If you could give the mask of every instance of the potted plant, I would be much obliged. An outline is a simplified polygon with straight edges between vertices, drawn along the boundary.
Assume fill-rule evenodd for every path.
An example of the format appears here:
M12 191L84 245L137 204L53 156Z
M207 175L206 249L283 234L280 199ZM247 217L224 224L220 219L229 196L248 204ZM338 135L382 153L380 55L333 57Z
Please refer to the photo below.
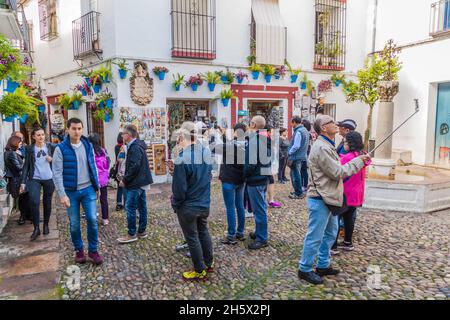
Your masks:
M93 74L93 75L90 80L89 79L91 85L93 89L95 94L98 94L102 88L103 80L102 81L102 76L98 74Z
M84 84L80 84L76 85L74 89L77 91L81 92L84 97L91 94L91 90L88 84L86 83L82 83Z
M343 74L333 74L331 78L331 80L334 84L337 88L338 87L343 83L345 82L345 75Z
M201 86L203 83L203 81L200 75L198 74L195 76L191 76L188 81L187 81L185 85L186 87L190 86L194 92L198 90L198 86Z
M73 93L70 99L71 103L71 107L69 107L69 110L78 110L81 104L85 102L85 100L82 95L82 93L77 91Z
M239 84L243 84L242 83L244 79L248 79L248 74L243 72L244 71L239 71L239 72L235 74L235 76Z
M124 59L119 59L114 61L113 60L113 64L117 65L119 69L119 75L120 79L125 79L129 70L127 61Z
M230 99L237 99L237 98L234 94L233 90L230 88L228 89L223 89L220 94L216 99L218 99L220 98L224 107L228 107Z
M111 109L113 108L113 102L114 102L112 94L109 92L103 92L99 94L96 99L96 104L98 108L103 108L105 107Z
M249 67L250 72L251 70L253 80L258 80L260 74L263 70L262 66L258 64L254 63Z
M308 80L306 84L306 93L308 96L312 94L312 93L315 89L315 83L313 81L309 80Z
M202 79L207 82L209 90L212 92L215 90L215 86L218 84L222 83L220 75L216 72L207 72L206 74L202 74Z
M32 70L28 65L28 58L23 59L20 50L15 48L9 39L2 35L0 35L0 82L5 79L7 80L7 86L6 91L11 93L15 91L19 86L19 82L26 79L28 75Z
M67 110L72 107L72 103L71 96L70 96L66 93L58 97L58 104L63 108Z
M275 74L276 70L274 66L270 65L264 65L263 70L263 74L264 72L265 79L267 83L270 83L273 75Z
M286 68L283 64L283 66L280 66L276 68L275 73L274 75L276 80L279 80L281 78L285 79L284 78L286 74Z
M307 75L308 74L304 73L300 83L300 87L302 90L306 90L307 88L307 84L309 80Z
M185 76L178 73L177 73L176 77L174 74L173 77L174 81L173 81L172 85L175 90L176 91L180 91L181 86L184 82Z
M112 109L108 108L97 108L94 112L94 113L93 117L98 120L101 121L108 123L114 118L114 114Z
M319 82L318 87L318 92L321 93L330 92L332 89L332 84L331 80L323 80Z
M109 61L102 65L97 69L93 71L93 74L99 76L101 79L102 83L110 83L112 78L112 74L111 61Z
M85 69L78 71L78 75L82 77L85 81L85 82L89 87L91 84L91 79L93 76L93 71L91 70Z
M39 122L39 114L36 106L44 103L40 100L35 98L28 95L27 94L26 90L22 88L18 88L14 93L8 93L4 95L0 101L0 113L5 117L4 121L8 122L12 122L18 118L24 122L28 119L33 123L37 121Z
M158 74L159 80L163 81L165 78L165 74L169 72L169 70L165 67L157 66L153 68L153 71L157 76Z
M315 48L315 54L320 56L319 57L318 61L319 65L323 65L328 66L328 58L325 54L325 47L323 41L316 43Z
M298 79L298 77L302 70L300 69L302 68L298 68L296 69L292 68L292 67L286 59L285 63L288 68L289 71L291 75L291 83L296 83Z

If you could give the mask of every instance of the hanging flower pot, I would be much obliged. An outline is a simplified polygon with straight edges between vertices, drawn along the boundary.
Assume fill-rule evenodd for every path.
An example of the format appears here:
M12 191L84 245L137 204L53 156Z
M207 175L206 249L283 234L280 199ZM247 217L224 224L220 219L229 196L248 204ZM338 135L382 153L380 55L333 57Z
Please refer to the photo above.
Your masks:
M19 86L19 83L8 79L7 82L7 88L4 90L10 93L14 93Z
M163 81L165 78L165 74L169 72L169 71L170 70L165 67L157 66L153 68L153 72L158 76L159 80Z
M82 94L82 96L87 96L87 92L85 88L81 88L80 90Z
M238 83L238 84L242 84L243 82L243 78L239 78L237 79Z
M228 77L225 75L221 75L221 80L224 84L228 84Z
M291 75L291 83L296 83L298 79L298 75Z
M119 69L119 73L120 79L124 79L128 76L127 75L128 70L124 69Z
M100 84L96 84L93 88L95 93L98 94L100 91L102 87L102 85Z
M106 107L110 109L114 108L113 107L113 99L109 99L107 100L106 101Z
M175 90L176 91L180 91L181 85L178 84L174 86Z
M335 86L338 87L341 85L342 81L340 80L336 80L335 82Z
M107 113L106 112L104 122L107 123L109 123L111 119L110 120L110 115Z
M108 73L106 76L102 77L102 81L105 83L110 83L111 82L109 78L109 77Z
M7 122L11 122L10 123L15 121L16 117L15 115L13 116L11 116L5 117L3 121Z
M46 108L46 106L44 105L40 105L39 104L38 109L40 113L44 113Z
M279 74L275 74L275 76L274 76L276 80L279 80L281 76Z
M272 75L265 75L265 79L267 83L270 83L272 79Z
M91 86L91 79L88 77L87 77L83 79L85 80L85 81L88 86Z
M191 87L194 92L196 92L198 89L198 84L192 84Z
M221 99L222 101L222 103L224 107L228 107L230 99Z
M159 72L158 74L159 80L163 81L165 78L165 74L167 73L163 72Z
M23 116L19 118L19 122L22 124L26 124L25 123L29 116L27 115L29 114L27 114L23 115Z
M258 80L260 72L258 71L252 71L252 76L253 80Z
M301 88L301 90L306 90L307 86L306 82L301 82L300 86Z
M78 101L73 101L72 105L70 106L72 107L68 109L70 110L79 110L80 104L80 102Z
M208 83L208 87L211 92L213 92L215 90L216 84L212 83Z

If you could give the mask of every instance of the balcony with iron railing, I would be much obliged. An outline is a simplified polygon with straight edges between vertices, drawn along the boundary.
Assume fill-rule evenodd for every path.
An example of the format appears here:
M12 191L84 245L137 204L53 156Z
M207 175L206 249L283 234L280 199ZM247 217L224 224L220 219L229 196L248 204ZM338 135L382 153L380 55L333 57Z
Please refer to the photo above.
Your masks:
M74 60L80 60L88 56L93 54L98 55L102 53L102 50L100 49L99 36L100 30L99 23L99 19L100 13L92 11L88 13L80 18L72 22L73 50Z
M450 0L441 0L431 4L430 17L430 35L435 37L450 33Z
M0 0L0 34L2 34L8 38L14 40L22 40L23 37L22 34L18 18L18 11L17 13L18 8L16 0Z

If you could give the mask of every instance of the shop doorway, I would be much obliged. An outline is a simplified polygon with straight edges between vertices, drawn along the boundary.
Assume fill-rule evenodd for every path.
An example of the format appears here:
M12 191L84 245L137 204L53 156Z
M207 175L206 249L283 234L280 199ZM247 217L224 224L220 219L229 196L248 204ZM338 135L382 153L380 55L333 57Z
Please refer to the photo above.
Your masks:
M438 85L438 93L436 117L435 147L435 164L448 167L450 164L450 83L446 83Z
M261 101L253 100L248 102L248 111L249 119L251 119L255 116L262 116L266 119L267 123L270 127L276 128L280 128L284 126L284 111L280 101Z
M104 122L96 119L94 116L95 102L88 102L86 105L86 112L87 126L88 136L92 133L97 133L100 137L101 144L103 148L105 148L104 127Z

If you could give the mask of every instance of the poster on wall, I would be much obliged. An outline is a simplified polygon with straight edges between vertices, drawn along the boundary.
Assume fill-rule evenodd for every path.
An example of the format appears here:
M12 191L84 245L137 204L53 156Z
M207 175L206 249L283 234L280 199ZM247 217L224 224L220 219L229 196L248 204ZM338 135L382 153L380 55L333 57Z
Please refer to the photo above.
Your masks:
M155 175L165 175L167 174L166 165L166 145L162 144L156 144L152 146L153 150L153 159L154 171Z
M138 129L141 139L150 144L163 143L166 139L166 108L136 108L122 107L120 110L120 130L122 131L127 124L135 125Z

